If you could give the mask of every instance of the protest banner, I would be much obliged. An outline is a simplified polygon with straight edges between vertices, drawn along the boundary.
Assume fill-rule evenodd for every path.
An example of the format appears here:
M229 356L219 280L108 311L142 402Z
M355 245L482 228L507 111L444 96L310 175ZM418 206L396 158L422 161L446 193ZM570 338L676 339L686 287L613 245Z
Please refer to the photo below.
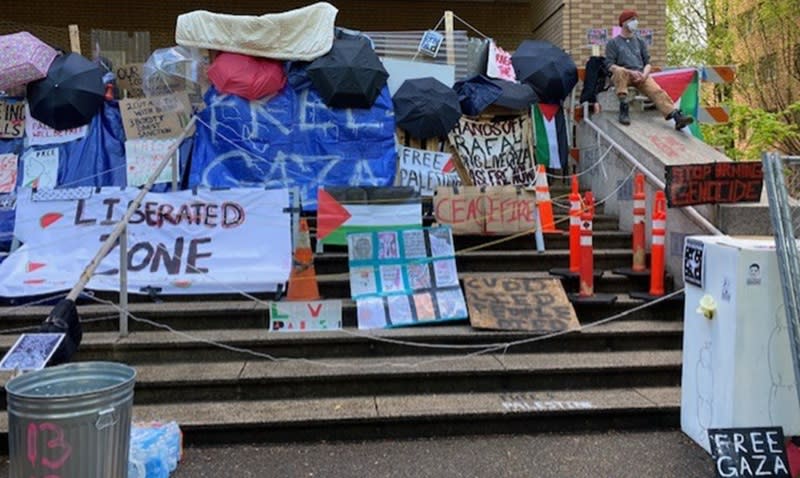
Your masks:
M192 109L188 95L184 92L170 95L154 96L148 98L128 99L119 101L123 125L127 140L136 139L148 139L178 137L192 115Z
M532 145L532 128L530 116L522 115L514 119L503 121L476 121L462 117L449 134L449 139L457 154L458 158L468 174L471 185L529 185L533 183L535 176Z
M14 191L16 185L18 170L18 158L16 154L0 154L0 193L9 193Z
M512 234L528 230L535 231L535 192L512 186L463 186L458 188L438 187L434 199L434 215L437 223L451 226L454 234Z
M791 478L797 476L795 469L790 473L790 466L782 427L763 427L759 428L746 428L708 429L708 437L717 478L740 477L755 477L759 476Z
M164 139L136 139L125 141L125 147L127 182L127 186L139 186L144 185L152 174L166 157L166 154L176 140ZM172 180L172 169L168 164L162 171L154 183L166 183ZM176 151L174 155L178 156L178 164L180 164L179 151ZM180 170L177 178L180 179Z
M407 186L415 189L423 196L432 196L438 186L452 186L461 184L461 180L455 168L452 155L448 153L423 150L398 145L398 168L395 182L395 186Z
M763 170L761 161L748 161L746 162L723 162L665 166L666 180L666 194L669 207L679 207L703 204L754 202L760 201L763 184Z
M144 65L142 63L124 64L115 70L117 85L124 98L140 98L144 97L142 74Z
M501 330L517 330L540 333L550 333L576 329L580 327L576 314L559 279L503 276L468 276L463 277L469 310L470 322L473 327L477 328Z
M60 153L58 148L50 148L39 150L29 150L22 156L23 170L23 179L22 183L23 187L28 187L38 189L52 189L56 187L58 178L59 162Z
M292 332L337 330L342 328L342 300L324 300L322 301L291 301L271 302L270 307L270 320L269 331L274 332Z
M434 227L432 228L383 231L349 234L348 239L351 296L357 302L358 324L360 329L379 328L462 319L467 317L466 306L458 280L452 234L449 227Z
M10 139L23 137L25 132L26 104L24 101L10 102L12 101L0 101L0 139Z
M29 146L60 144L69 142L84 138L88 131L88 125L65 130L56 130L33 118L26 103L25 120L25 129L26 141Z
M143 288L156 288L167 294L221 293L232 289L256 292L273 291L288 279L291 265L291 247L289 214L286 209L290 203L288 190L249 189L205 190L147 194L128 224L128 292L144 293ZM0 263L0 296L13 297L51 293L71 288L138 193L138 188L109 187L96 190L92 188L60 189L38 193L27 190L18 192L15 235L24 244ZM101 262L87 287L96 290L119 290L119 250L116 244Z
M494 78L515 82L516 78L515 71L512 64L511 58L511 54L500 48L493 40L489 42L489 51L487 63L487 77Z

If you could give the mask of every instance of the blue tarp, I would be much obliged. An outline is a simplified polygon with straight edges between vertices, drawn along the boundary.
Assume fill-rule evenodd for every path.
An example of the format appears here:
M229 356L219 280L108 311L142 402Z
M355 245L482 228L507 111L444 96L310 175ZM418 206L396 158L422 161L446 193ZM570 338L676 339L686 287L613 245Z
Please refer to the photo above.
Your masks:
M384 186L393 184L396 166L394 111L388 88L384 88L372 109L329 109L306 79L304 69L296 66L289 66L289 83L275 96L266 100L251 102L232 95L224 95L211 88L205 98L207 107L199 116L188 186L229 187L299 187L304 210L316 210L317 188L321 186Z

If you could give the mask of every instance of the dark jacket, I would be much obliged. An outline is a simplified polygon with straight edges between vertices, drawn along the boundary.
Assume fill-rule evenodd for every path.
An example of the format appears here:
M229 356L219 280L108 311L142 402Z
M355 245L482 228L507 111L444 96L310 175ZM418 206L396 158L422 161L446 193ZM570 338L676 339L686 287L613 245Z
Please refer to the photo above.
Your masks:
M585 72L583 87L580 98L580 103L588 102L593 103L597 103L597 94L608 89L610 85L607 85L607 80L610 76L610 72L607 68L604 57L595 57L590 58L587 62Z

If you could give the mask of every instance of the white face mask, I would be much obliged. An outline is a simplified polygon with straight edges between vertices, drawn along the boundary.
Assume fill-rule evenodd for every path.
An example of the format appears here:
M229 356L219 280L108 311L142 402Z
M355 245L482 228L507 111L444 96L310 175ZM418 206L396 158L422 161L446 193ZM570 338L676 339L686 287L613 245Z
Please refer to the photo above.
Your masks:
M630 20L627 24L627 28L632 32L636 32L638 27L638 20L636 19L632 19L634 20Z

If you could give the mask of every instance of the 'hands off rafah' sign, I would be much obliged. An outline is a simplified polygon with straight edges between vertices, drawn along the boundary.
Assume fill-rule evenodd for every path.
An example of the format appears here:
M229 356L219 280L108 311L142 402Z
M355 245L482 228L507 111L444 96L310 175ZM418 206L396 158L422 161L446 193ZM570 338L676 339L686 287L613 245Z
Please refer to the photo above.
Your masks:
M291 262L290 219L284 211L289 203L288 190L233 189L220 191L199 190L196 195L189 191L147 195L128 223L128 292L140 293L142 288L149 286L161 288L164 293L183 294L223 292L232 289L250 291L274 291L277 285L288 280ZM27 189L18 196L15 234L24 244L0 264L0 296L11 297L50 293L71 288L85 267L94 256L140 190L133 188L105 188L97 192L90 188L82 188L83 196L71 199L35 200ZM96 290L119 290L119 250L117 245L101 262L87 287ZM77 197L77 190L55 190L47 193L53 196L70 193Z

